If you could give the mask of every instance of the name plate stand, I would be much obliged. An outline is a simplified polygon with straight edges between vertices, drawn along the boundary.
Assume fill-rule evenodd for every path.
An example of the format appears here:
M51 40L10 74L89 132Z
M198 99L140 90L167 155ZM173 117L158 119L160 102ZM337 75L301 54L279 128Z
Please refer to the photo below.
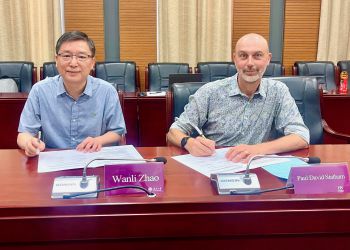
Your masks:
M160 193L164 192L164 163L160 162L148 162L146 163L125 164L105 165L105 188L109 188L121 186L132 185L140 186L146 189L151 192L156 193ZM125 189L121 189L113 190L106 192L106 195L124 194L139 193L144 191L136 189L130 188Z
M324 164L320 164L302 167L291 168L287 185L294 184L294 194L317 194L340 193L346 193L350 192L349 176L348 165L347 163L328 163Z

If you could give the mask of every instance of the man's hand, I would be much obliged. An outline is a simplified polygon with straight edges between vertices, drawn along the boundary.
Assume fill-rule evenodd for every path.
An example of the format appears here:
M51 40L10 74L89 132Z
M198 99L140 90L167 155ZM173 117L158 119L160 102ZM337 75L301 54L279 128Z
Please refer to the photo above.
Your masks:
M195 138L190 138L185 146L185 148L191 155L196 156L209 156L214 154L215 150L215 141L213 141L199 136Z
M256 155L263 154L263 152L261 148L261 144L253 145L248 145L242 144L237 146L236 146L229 149L225 156L228 160L235 162L239 162L246 163L250 160L249 159Z
M95 152L100 151L102 147L102 143L100 142L99 138L95 137L96 138L90 137L88 137L84 139L76 148L77 151L90 152Z
M39 152L43 151L45 148L45 143L37 138L33 137L31 137L26 141L24 149L25 153L27 156L31 157L35 156L39 154Z

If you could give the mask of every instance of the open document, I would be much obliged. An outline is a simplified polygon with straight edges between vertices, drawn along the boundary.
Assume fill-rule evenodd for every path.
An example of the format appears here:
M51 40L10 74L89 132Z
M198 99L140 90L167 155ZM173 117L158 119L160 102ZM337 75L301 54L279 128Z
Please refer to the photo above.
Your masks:
M74 149L72 150L64 150L58 151L42 152L39 154L38 165L38 171L39 173L81 168L84 168L87 163L92 160L98 158L113 158L117 160L100 160L93 162L88 167L94 167L103 166L107 164L119 164L133 162L132 160L118 160L119 159L143 159L136 149L131 145L124 145L122 146L103 147L99 152L86 153L80 152Z
M221 149L217 149L215 154L211 156L205 157L196 157L189 154L186 155L174 156L173 159L202 174L210 178L210 174L219 173L232 173L239 172L245 170L247 165L242 163L236 163L229 161L224 157L229 148L223 148ZM250 169L252 169L269 165L277 164L289 161L291 159L281 158L262 158L253 161L250 165Z

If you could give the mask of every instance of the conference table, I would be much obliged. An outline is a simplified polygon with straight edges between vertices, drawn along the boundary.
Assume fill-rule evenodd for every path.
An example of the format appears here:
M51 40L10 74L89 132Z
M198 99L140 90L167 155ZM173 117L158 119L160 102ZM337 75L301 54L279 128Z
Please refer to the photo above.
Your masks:
M164 168L165 176L165 191L152 199L143 194L133 194L108 196L101 192L97 198L83 199L51 199L52 184L56 176L81 176L82 169L69 170L46 173L37 173L38 157L29 158L19 149L0 150L1 167L0 220L0 249L104 249L114 247L110 249L214 249L296 249L348 249L350 241L350 194L297 195L291 190L284 190L256 195L241 195L237 196L219 195L208 178L176 161L171 156L187 153L176 147L142 147L136 148L145 159L164 155L168 161ZM350 145L314 145L307 149L290 152L291 154L304 157L319 156L322 162L350 162ZM281 187L286 183L259 168L253 170L258 176L263 189ZM88 169L88 174L100 175L102 188L104 174L103 167Z

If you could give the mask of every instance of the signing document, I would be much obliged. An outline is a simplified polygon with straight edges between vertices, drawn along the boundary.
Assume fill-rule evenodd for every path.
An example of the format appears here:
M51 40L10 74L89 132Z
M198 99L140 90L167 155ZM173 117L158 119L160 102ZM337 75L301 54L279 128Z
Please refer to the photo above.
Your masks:
M124 145L122 146L102 147L101 151L89 153L80 152L74 149L72 150L64 150L58 151L42 152L39 154L38 167L38 172L40 173L49 172L72 169L84 168L87 163L92 160L98 158L105 158L128 159L144 159L132 145ZM134 161L116 160L99 160L91 163L88 167L94 167L103 166L107 164L121 164L130 163Z
M189 154L171 157L179 162L196 171L210 178L210 174L219 173L233 173L243 171L247 168L247 164L239 163L235 163L226 159L225 155L229 148L223 148L217 149L214 155L205 157L199 157L193 156ZM261 158L253 161L250 165L250 169L252 169L269 165L277 164L289 161L289 159L283 158Z

